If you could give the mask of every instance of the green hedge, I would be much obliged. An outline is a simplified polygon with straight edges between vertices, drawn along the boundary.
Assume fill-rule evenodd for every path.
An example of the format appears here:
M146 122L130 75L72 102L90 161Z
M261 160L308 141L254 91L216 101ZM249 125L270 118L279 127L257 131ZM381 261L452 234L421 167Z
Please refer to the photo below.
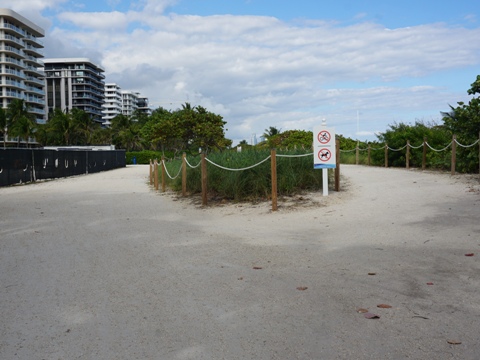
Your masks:
M169 152L164 153L160 151L144 150L145 151L131 152L127 152L126 155L126 163L129 164L133 164L134 162L134 157L136 161L136 164L149 164L150 160L157 159L161 159L164 154L166 158L171 157L172 157L173 153Z

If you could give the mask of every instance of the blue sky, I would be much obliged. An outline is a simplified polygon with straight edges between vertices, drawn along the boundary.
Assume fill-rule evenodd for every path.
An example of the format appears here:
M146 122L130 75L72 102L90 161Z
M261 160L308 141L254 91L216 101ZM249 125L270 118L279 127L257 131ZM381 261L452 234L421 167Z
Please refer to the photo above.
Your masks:
M337 1L331 2L299 0L146 0L130 1L0 0L0 7L11 8L46 29L45 57L87 57L104 68L108 82L117 82L124 90L136 90L149 97L153 107L177 108L186 101L222 115L227 122L227 137L237 142L243 139L249 140L254 133L259 137L270 125L283 130L296 129L310 130L324 118L342 135L363 140L375 139L375 134L384 131L394 122L413 123L418 120L441 122L440 111L446 111L458 101L468 101L467 91L480 71L480 5L474 1Z

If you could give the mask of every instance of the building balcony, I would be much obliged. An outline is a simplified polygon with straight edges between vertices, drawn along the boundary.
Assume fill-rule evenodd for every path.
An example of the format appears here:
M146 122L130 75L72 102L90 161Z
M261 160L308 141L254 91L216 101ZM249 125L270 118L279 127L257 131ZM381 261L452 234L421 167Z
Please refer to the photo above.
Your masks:
M0 62L3 63L9 64L13 64L21 68L23 68L25 65L22 60L19 60L14 58L1 56L0 58Z
M43 41L36 37L30 34L26 34L24 38L24 41L31 42L40 45L42 48L44 44Z
M26 88L26 86L22 83L17 81L4 79L0 82L0 86L4 87L6 86L15 88L23 90L27 89Z
M38 115L42 116L46 115L46 112L44 108L32 107L29 108L29 113L36 114L34 115L40 116Z
M36 93L36 94L44 96L45 94L43 88L38 88L30 86L24 86L25 91L27 92Z
M23 47L24 45L23 41L21 39L11 35L3 33L4 34L0 34L0 41L9 42L14 43Z
M26 32L22 29L12 24L8 23L0 23L0 29L1 29L15 33L20 36L23 37L26 35Z
M27 73L33 73L39 76L44 76L44 72L43 71L31 66L27 66L24 68L24 72Z
M34 83L39 85L44 86L45 84L43 79L31 76L26 76L25 79L26 82Z
M23 94L21 91L10 89L12 88L4 88L1 93L3 97L10 98L23 98Z
M25 75L20 71L15 70L11 69L1 69L1 66L0 68L0 74L6 76L12 76L21 79L25 79Z
M26 44L26 45L24 48L24 52L27 53L33 54L35 56L43 57L43 50L40 48L32 46L33 45Z
M36 57L29 55L25 55L24 62L34 66L35 67L39 68L40 67L44 67L44 64L42 60Z
M24 97L25 102L30 103L42 105L44 106L45 104L45 100L37 97L35 96L30 96L27 94L25 94Z
M4 52L6 54L14 54L22 58L26 57L23 51L12 46L6 45L4 45L0 47L0 50Z

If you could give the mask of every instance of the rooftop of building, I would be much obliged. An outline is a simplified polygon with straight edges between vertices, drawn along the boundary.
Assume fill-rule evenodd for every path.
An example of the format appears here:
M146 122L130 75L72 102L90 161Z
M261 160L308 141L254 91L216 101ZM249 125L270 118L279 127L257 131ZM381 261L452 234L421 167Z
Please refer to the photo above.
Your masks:
M32 22L16 12L10 9L4 8L0 8L0 16L3 17L7 17L12 18L20 22L25 26L28 27L29 31L34 35L38 37L44 37L45 33L44 29L37 25Z
M63 64L61 63L68 64L75 64L84 63L96 68L104 72L105 70L104 68L93 62L88 58L45 58L47 59L43 59L43 61L45 65L50 64Z

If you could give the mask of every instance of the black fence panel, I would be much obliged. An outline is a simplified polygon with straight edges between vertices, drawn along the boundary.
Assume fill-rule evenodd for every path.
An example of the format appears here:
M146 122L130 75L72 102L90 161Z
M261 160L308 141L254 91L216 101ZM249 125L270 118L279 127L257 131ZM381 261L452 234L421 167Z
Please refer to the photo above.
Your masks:
M0 186L4 186L39 180L50 179L93 173L104 171L126 166L125 150L67 150L21 149L17 148L15 149L0 149Z
M31 171L32 163L32 155L31 151L17 151L21 149L4 149L0 151L0 186L29 182L33 180Z

